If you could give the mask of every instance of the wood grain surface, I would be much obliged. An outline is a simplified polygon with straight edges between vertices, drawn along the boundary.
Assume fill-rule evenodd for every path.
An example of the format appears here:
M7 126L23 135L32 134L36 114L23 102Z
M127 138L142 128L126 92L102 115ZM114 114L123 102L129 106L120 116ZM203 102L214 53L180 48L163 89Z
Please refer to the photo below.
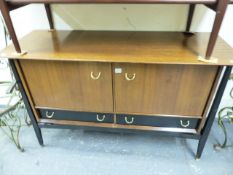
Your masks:
M132 32L82 31L58 31L52 32L46 31L35 31L22 38L20 42L23 51L27 51L27 54L23 55L17 55L12 45L9 46L1 52L0 56L3 57L22 59L51 60L74 61L115 62L138 63L163 64L185 64L208 65L233 65L233 49L228 45L219 37L212 57L218 58L218 63L208 63L198 60L198 56L204 56L209 38L209 33L199 33L189 36L179 32Z
M20 64L26 80L28 86L33 99L36 106L40 106L54 108L59 108L78 111L113 112L112 85L111 69L111 65L107 63L97 64L99 63L87 63L69 62L47 61L36 61L20 60ZM91 78L91 71L95 77L101 72L99 79L95 80Z
M116 111L123 114L126 113L156 114L173 115L202 116L208 98L217 72L217 66L202 66L180 65L153 65L131 64L116 64L115 67L122 68L122 74L115 74L115 91ZM131 79L134 73L136 75L134 80L129 81L124 77L126 72Z

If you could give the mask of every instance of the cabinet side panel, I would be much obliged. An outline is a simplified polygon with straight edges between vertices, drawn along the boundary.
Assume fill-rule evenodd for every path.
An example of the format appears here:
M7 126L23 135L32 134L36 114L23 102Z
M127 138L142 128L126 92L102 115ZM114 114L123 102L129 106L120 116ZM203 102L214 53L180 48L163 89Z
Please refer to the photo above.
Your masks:
M41 120L40 119L40 117L36 109L35 108L34 102L32 97L28 88L28 86L26 82L25 77L21 68L21 66L19 62L19 60L12 60L14 63L15 67L20 79L22 84L25 91L25 93L28 99L29 103L34 115L35 115L37 121ZM14 76L16 76L15 74Z

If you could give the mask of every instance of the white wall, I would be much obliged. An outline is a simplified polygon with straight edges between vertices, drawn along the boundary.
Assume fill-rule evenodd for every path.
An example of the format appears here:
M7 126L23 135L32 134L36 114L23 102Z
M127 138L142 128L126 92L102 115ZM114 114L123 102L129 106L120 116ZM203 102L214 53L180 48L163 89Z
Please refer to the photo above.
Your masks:
M71 5L53 5L53 9L55 21L55 25L57 29L63 29L70 30L74 29L103 30L133 30L176 31L180 31L184 30L188 11L188 5L108 5ZM49 27L45 12L43 5L30 5L16 10L11 13L13 21L18 37L21 37L35 29L48 29ZM199 4L196 9L191 29L192 31L205 32L211 31L214 17L214 12ZM233 6L229 6L220 32L220 36L233 47ZM232 105L232 101L226 93L222 105ZM4 47L2 28L0 23L0 48ZM233 84L227 86L228 91Z

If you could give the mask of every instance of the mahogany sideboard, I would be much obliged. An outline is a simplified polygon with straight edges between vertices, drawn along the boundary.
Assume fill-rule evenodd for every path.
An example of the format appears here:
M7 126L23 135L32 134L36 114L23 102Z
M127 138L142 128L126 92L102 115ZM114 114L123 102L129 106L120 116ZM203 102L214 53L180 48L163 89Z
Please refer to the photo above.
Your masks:
M18 41L9 14L10 10L32 3L45 3L51 30L53 26L49 3L65 3L61 0L52 0L48 1L42 0L0 0L1 10L13 42L0 52L0 57L9 58L11 66L33 125L39 144L44 145L40 128L49 127L55 127L59 128L76 126L88 128L103 129L108 131L135 132L150 132L199 140L196 158L200 158L212 125L233 65L233 49L219 37L217 38L218 33L224 13L219 17L220 12L216 14L216 18L212 33L188 33L194 8L189 13L186 32L150 32L110 31L75 31L41 30L33 31ZM215 1L211 0L199 1L189 0L185 1L139 0L134 3L177 3L196 4L203 3L209 7L222 9L225 0ZM66 3L90 3L95 1L70 0ZM106 1L99 0L99 4ZM117 3L117 1L108 2Z

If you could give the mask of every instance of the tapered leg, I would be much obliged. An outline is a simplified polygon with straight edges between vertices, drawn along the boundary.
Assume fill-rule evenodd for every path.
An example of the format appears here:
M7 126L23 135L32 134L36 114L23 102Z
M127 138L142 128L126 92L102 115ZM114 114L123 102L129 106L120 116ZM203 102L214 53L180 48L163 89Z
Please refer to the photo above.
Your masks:
M50 4L44 4L47 16L50 28L50 29L54 29L53 17L52 16L51 8Z
M215 12L216 10L216 14L214 22L212 31L210 37L207 50L206 53L206 59L210 59L211 56L216 42L221 25L226 11L227 6L229 2L228 0L220 0L216 1L218 2L217 6Z
M12 22L10 15L9 7L8 6L5 0L0 0L0 6L1 12L5 22L7 28L13 43L16 51L17 53L21 53L21 49L16 35Z
M201 136L199 142L197 151L196 156L196 157L198 160L201 156L205 145L209 134L213 123L219 106L220 102L224 92L226 86L228 81L229 77L230 76L232 67L228 66L225 71L222 79L216 94L215 98L213 102L213 104L211 108L205 125L202 131L201 132Z
M12 70L14 74L16 82L18 86L22 96L22 98L26 107L28 114L30 118L36 135L39 143L41 145L43 145L43 140L41 132L41 130L38 125L35 117L29 102L25 92L24 89L24 88L21 81L15 66L14 62L11 60L9 60L11 67Z
M195 10L195 4L190 4L189 6L189 10L188 15L186 27L186 32L189 33L190 31L191 26L194 12Z

